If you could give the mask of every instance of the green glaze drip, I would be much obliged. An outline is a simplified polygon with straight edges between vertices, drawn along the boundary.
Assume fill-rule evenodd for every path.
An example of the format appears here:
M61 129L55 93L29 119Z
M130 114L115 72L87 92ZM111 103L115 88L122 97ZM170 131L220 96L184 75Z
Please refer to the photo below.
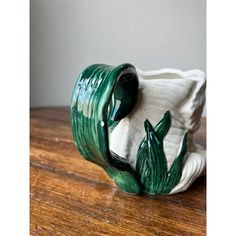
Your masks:
M167 111L162 119L154 128L147 119L144 123L145 130L146 132L146 136L143 141L142 141L138 150L137 159L136 170L138 173L144 192L151 194L167 194L177 185L180 180L182 174L182 170L184 157L187 151L187 138L188 133L186 132L183 139L180 152L169 170L167 170L167 163L164 151L163 150L163 140L167 133L170 127L171 123L171 116L169 111Z
M135 105L137 99L138 87L138 79L135 68L129 64L123 64L117 67L99 64L88 66L83 72L82 72L77 81L73 92L71 104L71 118L73 134L76 146L84 158L102 167L115 182L119 188L126 192L137 194L141 191L141 185L134 171L129 164L117 155L109 151L109 133L108 129L112 130L119 121L130 113Z

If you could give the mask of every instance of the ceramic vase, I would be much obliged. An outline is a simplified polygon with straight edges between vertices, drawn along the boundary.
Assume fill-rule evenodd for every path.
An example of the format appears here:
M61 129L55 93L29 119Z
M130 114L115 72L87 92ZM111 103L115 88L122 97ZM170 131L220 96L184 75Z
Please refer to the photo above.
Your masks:
M74 89L71 104L71 117L73 134L77 148L85 159L102 167L122 191L132 194L137 194L144 192L151 195L166 194L171 194L184 191L190 186L197 177L205 174L206 160L205 150L194 143L193 134L198 130L205 99L205 74L199 70L179 71L181 70L167 69L144 72L127 63L116 67L107 65L98 64L87 67L79 76Z

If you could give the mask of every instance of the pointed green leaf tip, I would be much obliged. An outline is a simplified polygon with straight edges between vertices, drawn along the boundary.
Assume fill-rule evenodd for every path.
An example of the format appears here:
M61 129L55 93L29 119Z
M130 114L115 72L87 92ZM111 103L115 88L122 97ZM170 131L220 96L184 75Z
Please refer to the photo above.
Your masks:
M162 119L154 128L148 120L145 120L144 125L146 133L146 137L142 141L138 150L137 159L136 170L140 178L142 186L144 192L151 194L166 194L170 192L178 183L181 177L182 173L182 168L184 157L187 151L187 138L188 140L187 131L184 136L180 151L177 157L173 163L169 171L167 169L167 162L165 154L163 148L163 140L166 135L167 134L171 124L171 115L168 110L164 115Z
M167 111L164 115L164 116L160 122L156 125L154 129L155 129L156 134L161 143L162 143L164 138L168 132L171 125L171 116L170 111Z

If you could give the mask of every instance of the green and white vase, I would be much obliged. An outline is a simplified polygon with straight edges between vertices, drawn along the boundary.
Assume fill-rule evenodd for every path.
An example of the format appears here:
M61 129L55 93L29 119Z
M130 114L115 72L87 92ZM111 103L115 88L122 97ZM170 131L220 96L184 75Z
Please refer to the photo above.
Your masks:
M193 142L193 135L198 128L205 99L205 75L202 71L194 70L184 72L179 70L167 69L155 71L144 72L129 64L123 64L117 67L100 64L88 66L80 75L74 89L71 104L71 117L73 134L76 146L84 158L102 167L122 191L132 194L137 194L144 192L152 195L165 194L171 194L184 191L190 186L197 177L205 174L206 160L205 150Z

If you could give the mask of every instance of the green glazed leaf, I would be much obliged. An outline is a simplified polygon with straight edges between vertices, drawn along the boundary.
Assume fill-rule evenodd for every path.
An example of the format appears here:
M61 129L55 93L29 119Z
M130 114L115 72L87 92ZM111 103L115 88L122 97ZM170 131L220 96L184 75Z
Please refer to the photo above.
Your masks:
M160 122L154 127L156 134L160 142L163 142L164 137L165 137L169 130L171 123L171 115L169 111L167 111L164 115L164 116Z
M71 122L73 135L75 143L83 158L102 167L115 182L123 191L138 194L141 190L141 186L136 174L129 164L125 160L114 153L111 152L109 148L109 132L117 125L120 120L131 112L136 103L138 91L138 78L136 72L135 67L127 63L116 67L100 64L95 64L88 67L81 73L74 88L71 103Z
M156 125L154 129L150 122L147 119L144 123L145 130L146 132L146 136L141 143L139 147L137 157L136 170L139 176L142 185L143 191L149 194L166 194L170 192L178 183L182 175L183 163L184 157L187 151L187 146L188 134L186 131L181 145L181 149L177 157L174 161L169 171L168 172L167 166L167 162L165 154L163 148L163 140L167 133L169 129L171 121L171 115L169 111L167 111L161 121Z
M144 123L146 134L146 138L143 142L140 149L139 148L136 170L139 174L141 178L141 182L143 186L144 191L153 194L161 193L163 185L165 181L167 172L167 166L166 159L165 155L163 151L162 145L158 139L154 129L147 119Z

